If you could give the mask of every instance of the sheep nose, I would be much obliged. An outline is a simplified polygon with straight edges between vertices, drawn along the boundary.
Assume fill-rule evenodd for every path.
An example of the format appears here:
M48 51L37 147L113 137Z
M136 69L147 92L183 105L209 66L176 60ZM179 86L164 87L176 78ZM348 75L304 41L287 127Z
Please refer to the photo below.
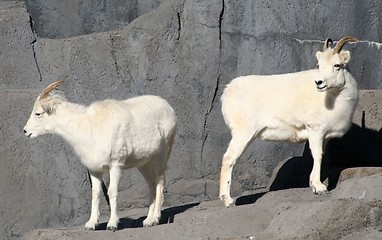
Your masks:
M318 87L320 85L324 82L321 80L316 80L315 82Z
M23 132L26 133L28 132L24 129Z

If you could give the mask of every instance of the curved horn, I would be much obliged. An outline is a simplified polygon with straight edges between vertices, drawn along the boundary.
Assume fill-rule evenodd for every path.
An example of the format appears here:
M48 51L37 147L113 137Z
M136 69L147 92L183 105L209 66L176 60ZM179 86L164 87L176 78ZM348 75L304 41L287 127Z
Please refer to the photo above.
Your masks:
M60 80L55 82L54 82L49 85L44 89L40 95L39 100L44 99L48 97L49 93L53 90L58 88L64 81L65 80Z
M329 44L333 44L333 42L331 38L326 38L325 43L324 41L323 51L327 50L329 46Z
M333 54L338 53L339 53L344 45L348 42L356 42L360 41L356 38L352 36L346 36L344 37L338 41L334 49L333 50Z

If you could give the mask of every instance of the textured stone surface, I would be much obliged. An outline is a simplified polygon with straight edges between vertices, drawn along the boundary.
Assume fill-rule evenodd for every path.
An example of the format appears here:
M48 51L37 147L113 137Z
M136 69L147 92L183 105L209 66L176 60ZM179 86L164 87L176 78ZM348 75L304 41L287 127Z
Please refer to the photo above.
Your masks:
M260 194L250 195L241 197L241 205L228 208L223 207L220 201L208 201L200 203L191 204L165 209L161 225L149 228L140 228L145 213L143 209L132 211L122 221L122 229L116 232L104 231L87 231L78 228L64 229L42 229L31 231L25 236L25 240L60 239L91 239L95 240L102 239L156 239L160 240L171 239L198 239L202 240L215 239L237 240L241 239L276 240L298 240L309 239L313 240L328 239L345 239L349 240L368 239L376 240L382 238L382 211L381 207L382 195L381 191L375 191L376 183L381 182L382 175L378 174L358 179L350 179L339 184L338 188L333 190L332 194L318 196L305 189L298 188ZM373 198L367 198L357 195L357 191L343 191L342 186L357 186L361 179L364 191L375 193ZM106 228L106 223L102 223L102 229Z
M71 0L60 1L44 0L25 0L29 12L32 16L36 33L40 36L50 38L64 38L98 32L110 31L122 27L126 25L138 17L157 8L162 0L115 0L111 1L99 0L87 0L83 1Z
M255 1L197 0L131 1L133 8L123 5L120 12L116 12L123 1L115 1L115 5L110 5L111 1L98 1L89 9L90 2L82 1L82 7L75 1L0 1L0 102L1 133L0 160L0 238L19 238L27 231L36 228L82 226L88 217L90 209L90 185L85 168L80 163L70 147L60 137L48 136L29 141L21 132L37 95L48 83L61 78L67 78L61 89L71 101L87 104L99 99L110 98L122 99L143 94L157 94L167 99L177 112L179 127L168 170L165 206L171 206L213 199L217 199L221 158L231 137L221 115L219 98L224 87L232 78L247 74L275 74L314 68L316 64L315 52L321 49L324 38L330 37L336 40L345 35L354 35L364 41L345 45L352 53L350 69L362 89L380 89L382 76L381 67L381 6L378 0L321 2L313 1ZM310 170L307 146L264 142L256 139L235 166L232 189L234 196L270 188L279 189L300 186L305 183ZM327 151L336 167L380 165L380 134L379 91L363 93L351 132ZM118 201L121 209L147 206L147 189L143 186L143 179L136 170L128 170L121 181ZM103 215L108 215L107 204L102 199ZM32 22L26 8L34 17ZM287 177L298 172L295 178ZM51 32L54 36L44 35Z

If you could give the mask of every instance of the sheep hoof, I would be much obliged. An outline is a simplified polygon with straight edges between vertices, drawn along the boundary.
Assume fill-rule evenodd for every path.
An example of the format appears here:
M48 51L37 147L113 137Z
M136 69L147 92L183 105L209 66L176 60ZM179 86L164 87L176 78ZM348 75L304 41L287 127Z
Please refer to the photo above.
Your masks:
M108 225L107 230L115 232L117 229L117 227L115 226L109 226Z
M159 224L159 219L154 220L148 219L146 218L143 222L143 226L145 227L149 227L154 226Z
M315 184L311 183L311 187L313 191L316 195L322 195L327 194L330 192L327 189L325 185L320 182L316 182Z
M93 231L97 229L96 228L98 225L98 223L91 223L90 221L86 223L85 226L85 230Z
M235 205L235 203L234 199L233 199L230 197L225 195L221 195L223 196L220 196L220 199L225 203L223 204L227 207L230 207Z
M331 193L327 190L322 190L324 191L319 191L315 192L316 195L320 195L329 194Z
M326 188L326 187L321 189L321 190L316 189L318 188L312 187L314 194L319 195L329 194L330 193Z

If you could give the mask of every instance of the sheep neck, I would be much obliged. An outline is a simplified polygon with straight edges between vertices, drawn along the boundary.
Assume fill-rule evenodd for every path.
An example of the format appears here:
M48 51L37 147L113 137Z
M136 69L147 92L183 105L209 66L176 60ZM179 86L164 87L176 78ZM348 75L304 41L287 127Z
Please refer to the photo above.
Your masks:
M340 95L342 99L356 101L358 100L358 89L357 84L355 80L351 74L346 70L344 70L344 74L346 81L346 83L343 89L342 90Z
M332 110L338 102L346 102L348 103L344 105L346 105L350 104L351 106L355 106L358 100L358 91L357 84L355 80L351 74L347 71L345 69L344 75L346 79L346 83L344 87L340 89L329 89L326 91L325 104L327 108L327 109Z
M86 138L87 134L86 133L91 130L87 127L91 125L90 124L87 119L86 112L87 108L81 105L68 102L63 102L55 109L55 114L53 119L55 127L53 130L53 132L61 136L73 146L83 145L88 142Z

